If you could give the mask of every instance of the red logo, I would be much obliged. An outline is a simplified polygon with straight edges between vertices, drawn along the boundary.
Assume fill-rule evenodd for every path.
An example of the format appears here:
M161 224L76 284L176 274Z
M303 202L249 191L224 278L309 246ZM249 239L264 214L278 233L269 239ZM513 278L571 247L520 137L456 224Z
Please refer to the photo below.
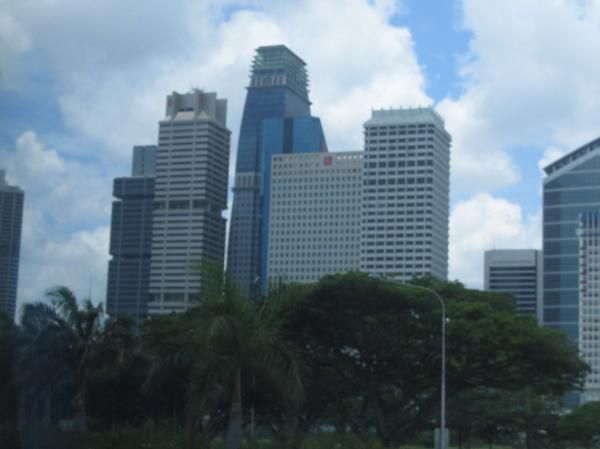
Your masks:
M328 156L324 157L324 164L325 166L329 166L332 165L332 158L331 156Z

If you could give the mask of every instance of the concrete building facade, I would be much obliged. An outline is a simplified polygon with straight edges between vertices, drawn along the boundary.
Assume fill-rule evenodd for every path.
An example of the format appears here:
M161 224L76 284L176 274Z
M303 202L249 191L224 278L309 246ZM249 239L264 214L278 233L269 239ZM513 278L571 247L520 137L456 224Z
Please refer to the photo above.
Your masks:
M151 254L149 314L155 314L184 311L195 304L200 297L201 289L199 266L205 260L222 266L225 246L225 219L222 212L227 206L227 194L230 132L226 127L226 117L227 103L225 99L218 99L216 93L206 93L196 89L186 94L173 93L167 97L166 116L159 124L159 138L156 165L155 197L156 207L154 211Z
M451 137L445 129L443 119L431 108L411 108L407 109L373 110L371 118L364 125L365 143L362 210L361 257L360 270L376 276L393 276L400 281L407 281L414 277L431 275L446 280L448 271L449 170Z
M503 249L499 250L489 250L484 252L484 289L490 291L511 295L514 299L518 312L535 316L539 324L541 324L542 312L542 303L543 259L541 250L529 249Z
M310 154L287 154L273 156L270 203L270 235L268 247L268 277L271 282L290 282L305 283L316 282L325 274L360 270L360 247L358 243L360 237L363 158L362 152L334 152Z
M583 390L580 397L582 402L600 401L600 211L581 213L577 233L579 244L579 338L578 345L581 358L590 366L591 370L586 377Z
M115 178L113 185L113 195L116 199L112 205L110 242L109 251L111 258L108 269L106 309L109 316L128 315L140 320L146 317L148 312L150 267L153 217L154 208L155 170L156 146L135 146L133 150L132 177Z
M579 330L579 242L576 231L580 223L580 214L600 210L600 137L575 150L544 168L546 176L543 181L543 256L544 260L543 297L543 321L545 326L562 329L574 342L578 342Z
M21 238L24 200L24 191L18 187L9 185L6 180L4 170L0 170L0 311L4 312L14 319L16 311Z

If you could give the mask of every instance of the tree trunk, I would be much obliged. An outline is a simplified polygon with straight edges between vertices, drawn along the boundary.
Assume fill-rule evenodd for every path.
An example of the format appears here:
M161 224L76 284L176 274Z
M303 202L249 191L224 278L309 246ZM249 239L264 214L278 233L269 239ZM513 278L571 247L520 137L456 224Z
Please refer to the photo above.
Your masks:
M233 390L233 394L228 424L227 437L227 449L240 449L241 444L242 424L242 419L241 384L241 369L237 368L235 372Z
M85 392L78 392L75 396L72 402L75 413L74 421L76 430L83 432L87 432L87 420L85 402L84 396Z

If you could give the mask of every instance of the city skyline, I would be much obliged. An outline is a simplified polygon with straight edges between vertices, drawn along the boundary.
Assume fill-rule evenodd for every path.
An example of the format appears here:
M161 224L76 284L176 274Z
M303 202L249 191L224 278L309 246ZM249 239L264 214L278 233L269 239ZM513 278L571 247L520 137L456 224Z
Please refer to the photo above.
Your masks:
M156 143L155 119L165 94L173 90L185 91L197 84L230 100L233 154L235 150L248 67L255 46L284 43L304 58L310 68L313 115L322 117L330 151L361 150L362 124L371 108L411 106L433 103L444 118L454 139L451 158L452 176L450 276L480 288L484 248L541 246L541 165L598 136L590 111L597 110L597 65L590 56L596 53L598 13L593 5L577 5L564 1L537 11L533 2L519 2L495 15L470 0L424 11L412 0L399 5L354 1L320 8L311 1L301 5L302 17L296 20L284 6L214 8L206 15L207 31L214 31L214 42L206 35L195 35L194 47L171 41L165 47L123 24L112 37L92 38L90 34L62 23L42 25L44 14L51 13L43 7L33 13L26 4L10 6L3 12L12 30L9 47L0 46L5 63L0 84L0 113L8 117L0 137L0 165L7 167L9 183L21 186L28 194L24 225L20 299L37 300L46 288L58 284L72 285L79 293L101 299L105 288L112 178L126 175L131 145ZM520 28L524 21L545 30L584 28L587 45L572 38L563 39L541 32L531 36ZM54 26L64 27L66 33L81 33L81 39L68 39L77 61L77 68L59 52L67 34L55 33ZM316 22L333 26L316 26L317 37L307 37L298 23L306 24L306 14L312 14ZM362 42L349 31L363 27L372 30L370 42ZM113 55L106 52L120 38L132 40ZM174 44L182 45L181 60L165 56ZM518 75L495 69L519 65ZM159 16L151 6L145 13L150 20ZM140 41L146 42L151 52L138 51ZM85 19L87 13L76 11L64 15L72 19L74 13ZM339 16L347 17L342 26L332 19ZM97 70L98 60L107 62L105 70ZM425 38L427 25L437 31ZM546 72L537 69L548 65L555 70ZM560 48L547 53L543 46ZM348 36L347 40L336 40L335 35ZM318 45L329 40L335 45Z

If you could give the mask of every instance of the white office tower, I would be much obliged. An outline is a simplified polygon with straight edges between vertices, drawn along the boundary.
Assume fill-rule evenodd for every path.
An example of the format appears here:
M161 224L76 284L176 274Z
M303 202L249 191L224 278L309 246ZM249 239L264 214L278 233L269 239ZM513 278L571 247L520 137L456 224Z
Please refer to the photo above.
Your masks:
M487 250L484 254L484 289L513 296L518 313L534 315L539 324L542 325L543 259L541 250L529 249L503 249L499 250Z
M159 141L156 162L156 181L155 194L156 208L154 212L149 293L150 297L148 312L153 314L183 311L196 303L200 296L200 277L199 266L205 259L222 266L223 262L225 238L225 220L221 214L226 207L230 133L226 126L226 99L217 99L217 93L206 93L195 89L187 94L174 93L167 98L166 116L159 124Z
M587 375L581 397L582 402L600 401L600 212L586 212L581 214L577 232L579 240L579 337L578 345L581 358L591 367L591 372Z
M374 110L371 119L364 124L365 142L365 156L361 246L361 271L377 276L392 276L405 282L415 276L431 275L446 280L448 271L449 168L449 162L451 137L444 127L443 119L431 108L412 108L408 109Z
M286 154L273 156L268 251L268 277L270 282L295 282L299 283L316 282L325 274L360 270L360 247L358 243L360 236L363 154L359 152L335 152L329 153Z

